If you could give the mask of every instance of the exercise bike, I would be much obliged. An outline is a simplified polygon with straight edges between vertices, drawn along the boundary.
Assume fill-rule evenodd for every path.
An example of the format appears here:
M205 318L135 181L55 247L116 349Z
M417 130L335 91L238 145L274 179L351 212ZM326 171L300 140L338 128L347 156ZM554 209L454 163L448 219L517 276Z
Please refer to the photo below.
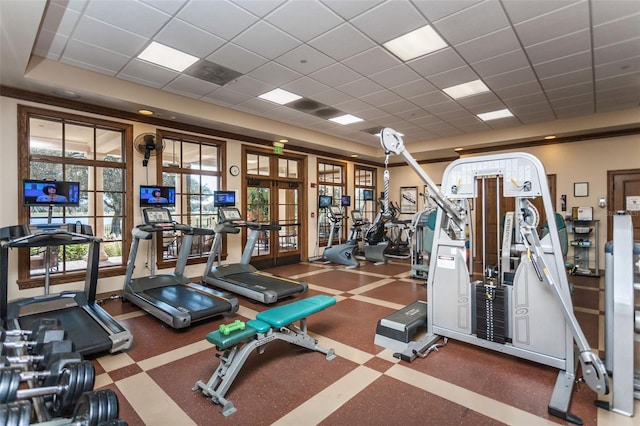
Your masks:
M344 265L348 268L353 268L361 266L355 256L358 249L358 243L356 238L351 238L344 244L339 244L333 247L333 239L335 234L340 232L341 221L348 219L344 215L341 208L337 206L329 206L327 209L327 217L331 223L330 231L328 239L328 243L323 253L323 259L330 262ZM352 236L354 230L352 228Z

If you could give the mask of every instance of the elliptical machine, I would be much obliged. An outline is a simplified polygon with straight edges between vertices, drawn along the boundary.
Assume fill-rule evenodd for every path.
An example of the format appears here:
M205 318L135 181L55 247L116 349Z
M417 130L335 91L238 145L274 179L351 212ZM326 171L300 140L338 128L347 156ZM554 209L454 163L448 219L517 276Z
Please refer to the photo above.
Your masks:
M340 207L336 206L329 206L327 209L327 217L331 223L330 231L328 239L328 244L325 248L323 255L324 259L332 263L342 264L350 268L354 268L360 266L360 265L355 256L358 249L357 239L353 238L349 240L344 244L333 246L333 236L340 230L341 222L346 219Z

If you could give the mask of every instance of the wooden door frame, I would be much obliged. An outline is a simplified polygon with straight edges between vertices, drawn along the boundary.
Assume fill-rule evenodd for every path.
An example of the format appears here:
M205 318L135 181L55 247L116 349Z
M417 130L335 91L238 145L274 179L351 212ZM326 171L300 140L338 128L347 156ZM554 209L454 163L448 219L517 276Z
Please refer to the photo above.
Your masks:
M614 195L615 187L614 183L616 175L629 174L640 174L640 169L623 169L619 170L608 170L607 173L607 241L613 241L613 217L616 211L612 210L614 206Z

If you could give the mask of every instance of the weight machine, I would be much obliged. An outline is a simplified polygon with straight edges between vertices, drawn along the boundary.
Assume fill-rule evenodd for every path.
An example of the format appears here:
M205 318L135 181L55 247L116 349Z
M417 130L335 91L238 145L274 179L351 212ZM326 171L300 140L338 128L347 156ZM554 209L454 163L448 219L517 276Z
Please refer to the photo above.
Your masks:
M597 394L606 394L609 390L608 376L602 361L592 352L573 312L573 307L556 224L549 220L549 232L541 241L534 226L527 222L527 213L530 209L529 198L542 197L546 216L553 219L554 215L544 167L536 157L525 153L508 153L457 159L446 168L440 190L406 149L399 133L386 127L381 133L381 144L387 155L386 165L391 153L401 156L429 187L430 194L438 206L427 284L427 334L393 356L409 362L424 355L441 338L454 339L560 369L548 407L549 413L570 422L581 424L582 420L568 411L574 384L576 367L574 348L575 341L582 370L582 379ZM516 214L514 226L519 236L511 250L520 257L514 270L507 266L488 277L472 282L473 244L468 200L477 198L477 180L502 176L502 196L515 198ZM388 168L385 172L385 203L388 203Z

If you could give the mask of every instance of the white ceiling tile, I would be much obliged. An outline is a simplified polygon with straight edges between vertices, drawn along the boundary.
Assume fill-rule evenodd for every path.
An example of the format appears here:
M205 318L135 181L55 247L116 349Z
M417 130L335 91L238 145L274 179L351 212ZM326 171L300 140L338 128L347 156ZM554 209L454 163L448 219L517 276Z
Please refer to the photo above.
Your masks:
M545 90L550 90L582 83L592 80L592 70L589 68L584 69L543 79L540 79L541 84Z
M622 60L601 65L595 67L595 77L597 80L614 77L620 75L627 75L640 76L640 55L635 57L626 58ZM640 79L638 79L638 86L640 86Z
M68 43L61 61L65 63L73 64L77 66L90 68L90 69L104 74L113 75L120 71L129 60L128 56L122 55L102 48L98 46L92 45L75 40L70 40Z
M220 86L184 74L177 77L164 87L164 90L174 93L190 97L200 98L218 88Z
M370 75L396 66L401 63L399 60L385 49L379 47L375 47L371 49L342 61L347 66L364 75Z
M586 2L586 0L546 0L542 1L538 0L500 0L507 13L512 23L517 24L524 21L544 15L546 15L556 10L569 6L573 3Z
M130 56L134 56L140 53L147 41L147 39L133 33L95 19L90 17L85 16L80 19L74 32L72 38L83 42L89 44L101 47L108 50Z
M360 97L361 100L379 108L384 110L383 105L390 104L390 103L400 101L401 99L398 95L388 90L382 90L374 93L370 93Z
M522 50L518 49L499 56L480 61L472 64L471 66L476 73L483 79L508 72L517 69L525 68L529 67L529 62L526 55Z
M256 96L260 95L276 88L276 86L267 84L261 81L252 78L248 76L242 76L235 80L229 87L232 89L249 95Z
M594 49L594 63L596 66L621 60L627 58L637 56L640 52L640 38L633 39L600 48Z
M607 22L615 21L620 19L624 19L631 16L640 14L640 2L635 0L596 0L591 2L593 21L593 25L597 26Z
M96 19L144 37L151 37L169 20L171 16L139 1L115 0L109 1L89 1L85 10L85 15Z
M369 106L369 108L362 110L358 111L358 116L366 120L371 121L381 120L387 117L387 114L383 111L376 107Z
M267 59L232 43L228 43L206 58L209 61L229 68L241 73L245 74L267 63Z
M623 40L637 39L640 35L640 13L614 21L593 27L593 43L595 48L612 45Z
M493 103L501 103L500 99L492 92L487 92L455 100L459 103L459 104L466 108L472 109L477 107L477 106L490 104Z
M268 84L277 87L295 80L301 77L301 74L287 68L275 62L270 62L247 74L250 77Z
M594 91L593 84L588 82L584 83L560 88L546 91L547 96L550 101L556 101L562 99L566 99L571 98L578 95L588 95L592 97L594 96Z
M320 2L316 1L291 1L286 3L265 17L266 21L288 33L298 39L306 42L341 24L344 20Z
M524 46L529 46L560 37L566 34L574 33L585 29L589 27L589 11L587 2L580 2L571 4L546 15L539 16L515 25L516 32Z
M247 10L253 14L258 16L262 18L274 10L279 6L283 4L287 0L230 0L238 5Z
M335 63L333 59L313 48L305 44L306 45L301 45L279 57L275 61L303 75L306 75Z
M441 19L437 21L433 24L435 28L449 44L454 45L462 43L501 29L508 27L509 23L506 16L503 11L498 0L486 0Z
M451 48L446 48L407 62L407 65L421 75L428 78L429 77L446 71L450 69L458 68L465 65L465 63L459 55Z
M539 79L543 79L571 72L591 68L592 60L591 50L570 55L554 60L538 64L534 66L535 71Z
M327 55L337 60L342 60L365 51L375 46L375 43L360 32L348 23L344 23L309 41L310 45Z
M473 5L478 3L483 0L454 0L456 1L448 0L411 0L414 4L429 21L434 22L440 19L460 11Z
M238 92L227 86L219 87L201 98L203 100L217 104L232 107L247 101L250 99L256 99L249 95L239 92Z
M393 1L388 1L369 10L352 19L351 24L378 43L383 43L412 31L428 24L428 23L408 0L395 0Z
M336 87L343 84L362 78L362 75L356 72L342 64L336 63L309 75L312 78L319 82L331 87Z
M366 95L384 90L384 88L376 83L367 78L359 78L361 79L354 80L342 85L336 87L336 89L349 95L355 98L361 99ZM397 94L395 98L399 98Z
M596 97L597 112L612 111L621 108L638 108L638 100L640 97L640 89L637 84L632 86L613 88L609 90L601 90L600 85Z
M537 80L507 87L491 88L501 99L506 100L511 98L515 98L526 95L533 94L537 93L542 94L542 88Z
M439 103L451 101L451 100L447 95L440 91L436 91L434 92L424 93L408 98L415 104L423 108L428 109L432 105L439 104Z
M468 82L479 79L477 75L469 66L464 66L447 71L430 77L429 80L433 85L441 89Z
M142 2L161 10L171 15L173 15L189 0L141 0Z
M225 1L190 1L180 10L176 16L181 19L215 35L226 39L230 39L237 35L256 22L258 18L233 3Z
M335 89L329 89L329 90L318 93L314 95L311 99L316 101L330 106L338 104L338 103L347 101L352 98L345 93Z
M316 94L324 91L329 90L329 87L307 76L303 76L303 77L283 85L280 87L283 89L304 97L311 97Z
M346 113L357 115L361 111L366 111L370 109L371 105L358 99L354 98L344 102L341 102L332 106Z
M591 49L591 32L586 29L530 46L526 48L527 55L530 59L532 64L538 64L571 55Z
M245 101L238 104L234 107L234 109L255 114L261 114L279 107L279 105L272 103L256 97L251 97ZM211 94L211 97L215 97L215 92Z
M361 0L355 1L333 0L320 0L323 3L343 18L347 20L352 18L372 8L386 0Z
M437 90L434 86L424 79L421 79L391 87L392 91L405 98L410 98L419 95L433 92Z
M589 115L595 113L595 108L593 102L587 102L583 104L576 104L572 102L568 105L560 107L554 107L554 110L558 119L564 119L582 116Z
M404 64L401 64L377 73L371 74L368 77L372 80L387 88L392 88L404 84L417 81L424 81L420 75Z
M260 21L238 36L233 39L234 43L259 55L272 60L297 46L301 43L293 37L287 34L281 30L263 21Z
M508 87L526 83L536 80L534 72L528 67L523 68L517 69L500 74L487 77L483 79L486 85L490 87Z
M404 118L403 113L409 114L411 110L413 112L420 110L413 104L406 100L400 99L396 101L389 103L378 105L380 109L391 114Z
M431 105L425 108L428 112L434 115L439 116L439 114L456 110L460 108L459 104L449 99L447 101L440 103Z
M405 120L409 120L413 118L423 116L427 112L421 108L417 107L413 104L404 100L400 102L403 102L407 103L407 109L403 108L398 108L393 114ZM389 110L388 106L385 106L385 110ZM417 124L413 123L414 124L417 126ZM393 104L390 105L394 106Z
M503 119L492 120L485 122L488 127L495 130L508 128L515 127L521 124L517 117L508 117Z
M153 39L160 43L202 59L205 58L215 50L224 45L226 41L199 28L185 22L179 19L174 19L165 26Z
M468 63L472 63L487 60L493 57L499 56L520 48L519 42L512 28L507 27L474 39L455 45L455 49Z
M543 104L547 105L548 101L544 93L540 92L534 92L521 96L507 99L503 100L506 105L510 110L516 108L522 108L528 105L539 105Z
M537 106L531 106L527 107L527 110L522 112L518 111L512 111L518 118L523 124L534 124L549 121L555 120L556 117L553 111L550 107L545 108L542 104Z
M132 81L153 87L160 88L164 86L174 79L179 76L178 72L138 59L134 59L127 64L118 74L117 76L126 80Z

